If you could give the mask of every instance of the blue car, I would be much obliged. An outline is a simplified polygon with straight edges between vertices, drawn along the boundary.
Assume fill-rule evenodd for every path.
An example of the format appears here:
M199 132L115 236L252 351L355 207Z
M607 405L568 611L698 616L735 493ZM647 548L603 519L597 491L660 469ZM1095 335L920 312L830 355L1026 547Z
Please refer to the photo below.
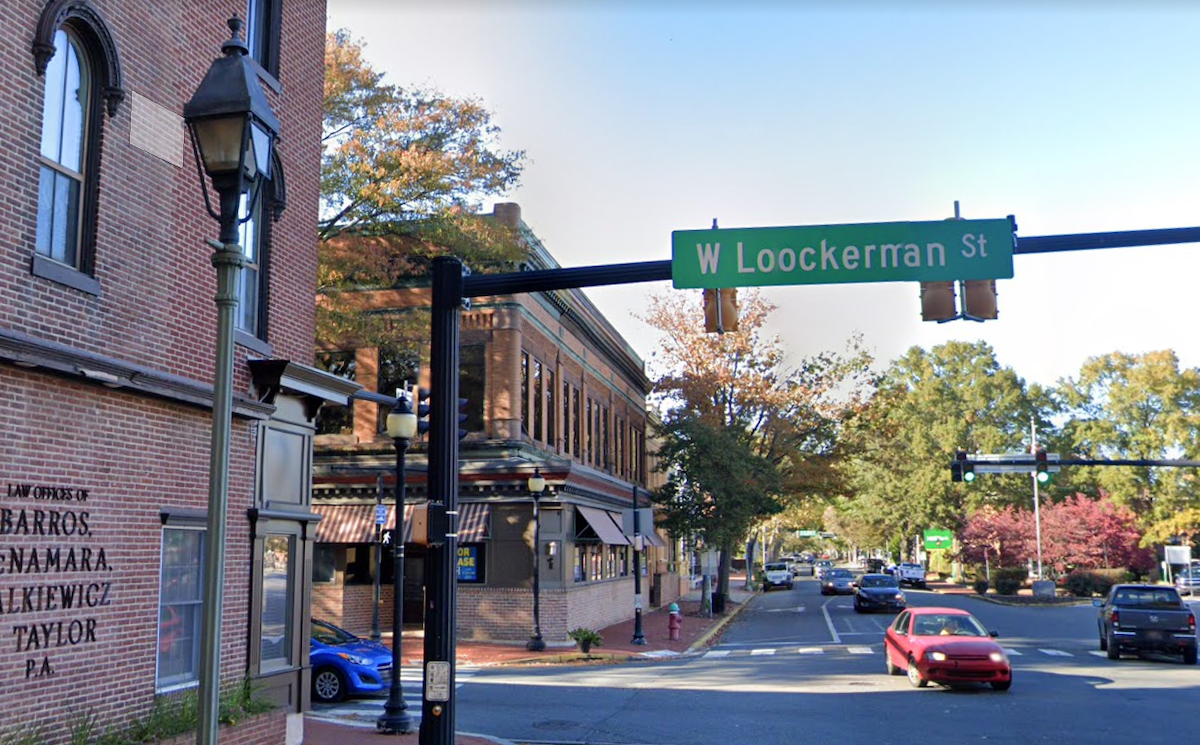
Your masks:
M382 644L361 638L324 621L311 619L312 632L310 648L310 660L312 668L312 691L314 700L325 703L335 703L349 696L377 693L390 687L392 668L392 654L390 649Z

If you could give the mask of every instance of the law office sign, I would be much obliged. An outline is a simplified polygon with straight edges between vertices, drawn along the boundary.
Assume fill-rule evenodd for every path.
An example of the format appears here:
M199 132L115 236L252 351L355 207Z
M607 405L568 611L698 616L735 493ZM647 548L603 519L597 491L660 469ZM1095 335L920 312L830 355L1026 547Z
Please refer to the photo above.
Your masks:
M951 531L947 530L942 530L933 529L924 531L924 545L926 550L939 550L952 548L953 542L953 535Z
M686 230L672 232L672 274L674 288L724 288L781 285L903 281L943 281L1011 278L1013 274L1013 221L1006 219L954 220L813 226Z

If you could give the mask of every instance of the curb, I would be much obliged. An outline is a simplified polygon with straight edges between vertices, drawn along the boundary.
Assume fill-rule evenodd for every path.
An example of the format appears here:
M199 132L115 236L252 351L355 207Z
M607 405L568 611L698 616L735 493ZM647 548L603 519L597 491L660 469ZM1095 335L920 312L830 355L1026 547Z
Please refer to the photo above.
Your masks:
M720 632L735 618L739 615L746 606L747 602L739 603L735 611L727 615L711 629L690 645L683 655L692 655L697 653L706 646L713 637Z

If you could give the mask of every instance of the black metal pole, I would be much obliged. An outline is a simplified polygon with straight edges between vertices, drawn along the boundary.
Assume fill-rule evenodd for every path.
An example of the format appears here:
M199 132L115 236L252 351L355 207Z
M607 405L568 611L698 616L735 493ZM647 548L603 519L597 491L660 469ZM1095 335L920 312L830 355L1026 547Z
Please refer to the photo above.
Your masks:
M540 652L546 650L546 645L544 641L540 627L540 562L540 493L533 493L533 513L535 529L533 547L533 634L526 646L527 650Z
M455 661L457 519L458 466L457 409L459 386L459 324L463 296L463 265L458 258L441 256L433 261L431 323L431 405L428 484L431 503L441 503L447 515L446 536L432 535L426 562L427 574L424 656L424 690L419 737L419 745L453 745L455 726L454 693Z
M635 613L632 643L636 645L643 645L647 644L643 631L643 604L641 582L640 544L642 539L640 527L640 521L637 488L636 483L632 488L633 510L633 531L634 535L633 556L634 583L635 599L634 607Z
M381 522L377 516L375 526L375 537L374 548L375 562L373 588L372 627L370 637L375 642L381 641L379 604L380 606L382 559ZM383 487L383 477L379 474L377 481L376 507L377 513L382 503Z
M409 438L394 438L396 457L395 511L393 545L394 566L393 589L392 677L390 682L388 699L384 708L384 712L376 721L377 730L389 734L407 734L413 731L415 725L403 696L401 677L402 662L403 587L405 548L404 533L404 510L406 491L406 452L409 446Z

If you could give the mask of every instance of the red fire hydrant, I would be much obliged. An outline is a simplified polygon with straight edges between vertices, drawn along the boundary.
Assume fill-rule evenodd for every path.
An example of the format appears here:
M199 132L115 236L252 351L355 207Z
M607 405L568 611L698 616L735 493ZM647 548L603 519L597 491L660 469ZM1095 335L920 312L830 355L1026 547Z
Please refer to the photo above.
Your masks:
M671 603L668 608L669 612L668 629L669 627L669 640L678 640L680 637L680 631L682 624L682 618L679 607L676 603Z

